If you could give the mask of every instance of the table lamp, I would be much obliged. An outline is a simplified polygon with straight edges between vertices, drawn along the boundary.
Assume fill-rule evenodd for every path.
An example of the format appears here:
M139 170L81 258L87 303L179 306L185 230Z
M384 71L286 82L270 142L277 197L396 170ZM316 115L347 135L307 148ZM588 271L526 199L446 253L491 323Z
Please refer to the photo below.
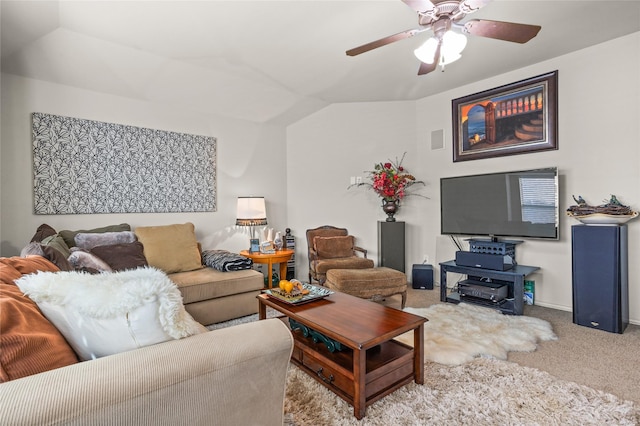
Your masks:
M255 226L260 226L268 224L267 223L265 202L264 197L249 196L251 197L238 197L237 202L237 214L236 225L241 226L251 226L250 247L250 252L259 251L259 241L255 235Z

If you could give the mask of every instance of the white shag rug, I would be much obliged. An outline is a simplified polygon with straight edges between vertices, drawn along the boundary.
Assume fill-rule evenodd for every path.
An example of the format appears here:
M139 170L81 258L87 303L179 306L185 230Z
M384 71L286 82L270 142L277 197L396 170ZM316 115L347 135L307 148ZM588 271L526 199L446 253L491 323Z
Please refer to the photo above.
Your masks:
M285 402L285 426L345 426L356 425L365 426L472 425L477 426L492 425L636 425L640 424L640 410L630 401L625 401L613 395L571 382L559 380L547 373L513 363L489 358L478 358L470 362L455 367L433 363L425 363L425 385L417 385L412 382L366 408L366 416L359 422L353 415L353 407L293 365L289 368Z
M493 309L465 303L456 304L444 303L433 305L427 308L405 308L404 311L427 318L424 328L424 346L425 360L447 365L458 365L470 361L478 357L492 357L506 361L508 351L517 351L530 352L535 350L539 341L556 340L557 338L548 322L534 317L505 315ZM413 332L403 334L396 339L413 346Z

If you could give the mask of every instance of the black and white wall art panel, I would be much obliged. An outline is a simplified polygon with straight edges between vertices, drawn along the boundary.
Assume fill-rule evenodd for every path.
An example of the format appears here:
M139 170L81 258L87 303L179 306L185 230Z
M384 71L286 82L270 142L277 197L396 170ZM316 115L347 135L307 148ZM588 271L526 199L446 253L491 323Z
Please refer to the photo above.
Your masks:
M179 212L216 212L216 138L187 134L39 113L32 113L32 124L34 181L34 214L142 213Z

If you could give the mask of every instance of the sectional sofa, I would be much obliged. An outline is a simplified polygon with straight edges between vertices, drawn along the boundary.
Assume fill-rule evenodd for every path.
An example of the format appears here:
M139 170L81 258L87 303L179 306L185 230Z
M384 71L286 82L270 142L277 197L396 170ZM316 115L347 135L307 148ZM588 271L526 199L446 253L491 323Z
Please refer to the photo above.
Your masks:
M280 320L272 319L210 331L192 320L175 297L171 315L188 326L178 327L183 332L181 337L81 361L83 354L73 348L85 345L81 330L79 339L72 340L67 329L65 337L41 311L52 312L72 299L81 304L90 303L92 289L104 290L102 280L139 273L167 276L153 268L94 275L76 271L62 271L44 256L29 255L25 257L0 258L0 406L0 423L8 425L39 424L103 424L282 425L286 375L293 346L292 334ZM155 310L142 307L105 319L111 298L123 293L133 295L143 282L137 279L122 280L128 292L103 292L90 309L78 309L74 305L62 315L52 315L57 322L90 312L80 321L72 321L71 326L84 326L93 321L100 324L92 330L103 330L96 340L119 342L129 339L138 346L150 327L114 335L120 325L133 330L131 323L145 321L142 316ZM40 288L40 294L26 284L51 279ZM142 294L145 303L153 303L157 298ZM75 287L70 287L68 278L81 278ZM172 283L169 290L179 293ZM68 295L60 297L67 286ZM42 292L56 294L43 297Z

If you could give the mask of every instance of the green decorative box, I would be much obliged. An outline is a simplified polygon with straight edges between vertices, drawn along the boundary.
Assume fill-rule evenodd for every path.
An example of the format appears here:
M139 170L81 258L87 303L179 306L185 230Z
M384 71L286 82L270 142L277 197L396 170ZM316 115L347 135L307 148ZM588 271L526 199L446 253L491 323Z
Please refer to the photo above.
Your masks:
M300 329L305 337L311 337L315 343L321 342L325 344L327 348L330 352L341 351L343 348L341 343L329 338L318 332L304 325L299 323L292 319L289 319L290 328L294 331Z

